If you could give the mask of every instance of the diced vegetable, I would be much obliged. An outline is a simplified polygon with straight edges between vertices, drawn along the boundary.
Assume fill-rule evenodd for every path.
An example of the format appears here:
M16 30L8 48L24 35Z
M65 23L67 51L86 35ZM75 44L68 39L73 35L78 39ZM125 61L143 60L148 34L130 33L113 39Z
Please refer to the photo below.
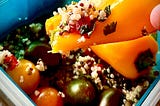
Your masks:
M55 30L56 28L60 23L61 19L61 16L59 15L55 15L55 16L48 19L47 19L45 24L46 32L49 36L54 28Z
M158 44L157 43L152 36L146 36L133 40L121 42L111 43L98 45L96 46L91 46L91 48L97 55L108 63L117 71L124 76L131 79L134 79L140 76L140 75L144 75L144 73L148 73L150 69L150 65L151 67L153 65L155 60L155 56L157 52L158 48ZM138 67L138 65L142 66L143 65L145 67ZM151 51L151 53L146 51ZM147 57L142 57L145 56Z
M101 2L103 1L99 1L101 3L96 3L96 2L97 1L93 0L93 2L98 9L104 9L108 4L107 3L112 3L114 4L110 4L111 6L111 15L103 22L96 22L95 28L93 32L89 38L84 41L78 42L81 38L82 37L80 34L74 33L63 33L63 35L57 36L55 36L55 34L57 27L60 23L61 19L61 16L57 15L53 17L52 17L46 21L46 30L49 35L50 35L52 50L54 52L58 52L60 51L65 52L79 48L87 47L96 44L108 43L113 42L129 40L134 39L140 37L144 34L149 33L155 31L155 30L150 23L149 19L151 10L152 10L154 6L160 3L160 1L158 0L143 0L139 1L135 0L134 1L126 0L119 1L115 0L105 1L107 2L105 6L103 3L105 2L104 0L102 4ZM104 27L113 22L117 22L116 29L116 31L110 34L106 35L104 35Z

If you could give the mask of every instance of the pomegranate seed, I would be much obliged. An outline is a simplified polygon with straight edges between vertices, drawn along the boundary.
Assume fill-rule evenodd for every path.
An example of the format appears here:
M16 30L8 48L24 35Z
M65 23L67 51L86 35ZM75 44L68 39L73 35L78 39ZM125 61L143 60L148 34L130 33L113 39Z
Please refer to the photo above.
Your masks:
M78 4L82 7L85 5L82 3Z
M13 55L9 56L6 56L4 60L4 64L6 64L7 65L10 70L11 68L11 70L15 68L18 63L17 58Z
M92 5L90 3L88 8L92 8Z

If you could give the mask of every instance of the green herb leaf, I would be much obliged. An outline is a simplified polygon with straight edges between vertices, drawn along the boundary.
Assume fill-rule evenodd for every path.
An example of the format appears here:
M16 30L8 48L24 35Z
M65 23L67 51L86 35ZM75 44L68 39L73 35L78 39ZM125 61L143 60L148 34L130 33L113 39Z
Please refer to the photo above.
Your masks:
M106 16L107 18L111 13L110 5L108 6L106 6L104 12L105 10Z

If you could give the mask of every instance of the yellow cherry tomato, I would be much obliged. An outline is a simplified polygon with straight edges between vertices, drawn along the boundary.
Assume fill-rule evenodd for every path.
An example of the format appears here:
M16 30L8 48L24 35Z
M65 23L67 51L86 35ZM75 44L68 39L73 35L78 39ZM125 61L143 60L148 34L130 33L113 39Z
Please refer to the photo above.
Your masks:
M37 89L34 94L31 95L32 100L36 103L37 106L63 106L63 102L62 97L59 92L55 89L51 87L42 87L38 89Z
M8 69L6 71L17 84L28 94L31 94L37 87L40 81L40 76L39 72L36 68L34 64L30 61L25 59L21 59L16 67L13 69L12 70Z

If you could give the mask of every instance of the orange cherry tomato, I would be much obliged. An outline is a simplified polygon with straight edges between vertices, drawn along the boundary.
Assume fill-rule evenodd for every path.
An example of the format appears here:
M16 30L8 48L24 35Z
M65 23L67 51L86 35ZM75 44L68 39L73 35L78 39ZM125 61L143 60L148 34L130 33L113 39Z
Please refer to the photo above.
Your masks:
M31 95L32 100L36 103L37 106L63 106L63 102L61 94L55 89L51 87L42 87L40 88L36 90L35 89L35 93Z
M36 68L34 64L30 61L25 59L21 59L16 67L13 69L12 70L8 69L6 71L17 84L28 94L31 94L36 89L39 84L40 80L40 76L39 72Z

